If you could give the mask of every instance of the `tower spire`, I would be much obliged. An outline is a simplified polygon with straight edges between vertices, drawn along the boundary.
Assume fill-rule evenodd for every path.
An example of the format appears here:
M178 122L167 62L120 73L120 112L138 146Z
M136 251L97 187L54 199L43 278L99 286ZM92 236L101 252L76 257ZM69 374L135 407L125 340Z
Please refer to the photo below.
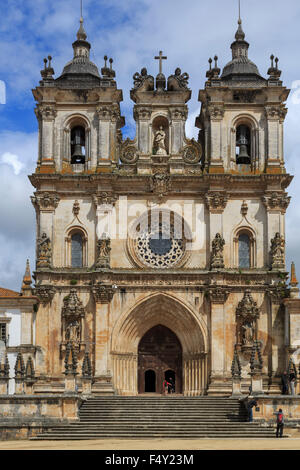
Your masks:
M30 268L29 259L27 259L26 263L26 267L22 285L21 290L22 295L27 296L31 296L32 294L31 282L32 283Z
M238 29L235 35L236 40L239 41L244 40L245 38L245 34L242 28L241 11L241 9L240 0L238 0L239 12L238 25Z
M83 13L83 1L81 0L80 3L80 27L77 33L77 39L80 40L86 41L87 37L87 35L84 29L83 22L84 24Z

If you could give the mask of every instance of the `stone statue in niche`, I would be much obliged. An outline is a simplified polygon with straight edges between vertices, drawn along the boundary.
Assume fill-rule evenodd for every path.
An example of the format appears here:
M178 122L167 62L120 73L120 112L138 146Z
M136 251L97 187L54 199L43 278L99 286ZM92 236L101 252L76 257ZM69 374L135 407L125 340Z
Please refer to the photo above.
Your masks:
M212 242L211 265L211 269L220 269L224 268L223 251L225 243L225 241L222 236L218 233L217 233L213 241Z
M159 130L157 130L155 134L154 141L153 149L155 154L158 155L167 155L166 147L165 144L166 134L162 126L160 126Z
M279 232L277 232L274 237L271 241L271 251L272 263L271 265L273 269L279 268L278 269L284 268L285 264L284 265L285 251L285 241L283 237L284 236L281 236Z
M252 345L255 339L255 330L252 322L248 321L249 322L245 322L242 326L242 343L245 347L246 346Z
M47 237L46 233L43 233L41 237L37 240L37 247L38 251L37 262L37 266L42 267L49 267L51 263L52 248L51 247L51 241L49 237Z
M78 321L77 320L73 320L73 321L69 323L66 329L65 338L67 343L71 343L74 345L79 345L80 341L80 325Z
M98 239L97 246L97 250L98 250L96 263L96 267L99 268L109 268L110 266L110 259L111 245L111 241L109 237L108 238L104 232L99 240Z

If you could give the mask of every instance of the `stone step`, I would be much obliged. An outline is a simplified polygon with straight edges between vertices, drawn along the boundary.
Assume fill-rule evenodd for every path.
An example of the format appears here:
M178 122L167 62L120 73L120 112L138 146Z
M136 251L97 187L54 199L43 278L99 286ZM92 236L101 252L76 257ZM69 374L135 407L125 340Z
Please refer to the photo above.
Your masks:
M274 437L274 429L261 427L256 423L247 423L247 411L237 399L202 397L103 397L91 398L83 402L79 412L80 421L69 425L56 426L47 432L39 435L34 439L47 439L62 440L67 439L132 438L178 438L182 439L189 438L224 438L229 436L234 438Z
M270 432L258 433L250 433L244 432L241 436L241 432L231 433L218 433L214 432L210 433L198 433L186 434L188 433L181 434L175 433L171 434L161 433L156 433L140 434L116 433L91 434L87 435L86 433L76 435L72 434L68 435L69 434L58 435L60 434L46 435L46 434L35 438L31 438L31 440L77 440L100 439L109 439L113 438L126 439L155 439L159 438L162 439L168 438L191 439L199 438L204 439L210 438L212 439L216 438L220 439L233 438L275 438L275 431Z

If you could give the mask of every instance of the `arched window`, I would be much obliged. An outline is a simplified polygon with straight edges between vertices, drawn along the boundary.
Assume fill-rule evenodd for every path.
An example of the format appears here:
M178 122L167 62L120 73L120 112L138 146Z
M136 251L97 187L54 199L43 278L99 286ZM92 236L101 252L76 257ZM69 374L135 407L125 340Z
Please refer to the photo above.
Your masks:
M71 237L71 266L74 267L82 267L83 265L83 238L81 234L77 232L78 233L74 233Z
M76 268L81 268L87 266L87 237L84 230L79 227L74 227L69 230L67 235L65 239L65 265L69 267Z
M249 268L251 267L250 258L250 239L249 235L245 233L241 233L238 238L238 252L239 268Z
M85 142L86 140L85 135L85 131L84 127L80 126L76 126L72 128L71 133L71 163L74 164L80 163L83 164L85 163L85 157L86 153L85 148L86 143Z
M251 164L251 130L246 124L242 124L237 127L236 132L236 164Z
M256 241L254 232L248 227L242 228L242 227L237 230L233 239L233 263L234 267L241 269L248 269L256 267Z

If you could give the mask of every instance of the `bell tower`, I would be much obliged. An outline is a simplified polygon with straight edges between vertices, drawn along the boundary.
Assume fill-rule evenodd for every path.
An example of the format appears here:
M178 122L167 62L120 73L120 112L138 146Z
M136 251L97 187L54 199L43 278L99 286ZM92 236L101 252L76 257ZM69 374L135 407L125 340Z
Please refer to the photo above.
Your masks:
M209 59L209 69L206 74L207 79L204 90L199 91L199 100L202 104L200 116L196 120L196 125L200 130L200 138L203 142L205 150L205 168L209 173L254 174L285 174L283 151L283 126L287 110L285 105L289 92L280 80L281 72L278 68L278 58L271 57L271 66L268 71L268 80L261 76L257 67L248 57L249 44L245 39L245 34L242 28L242 22L239 17L235 40L231 45L232 59L224 68L222 72L218 65L218 56L214 57L214 64L212 68L212 59Z
M122 91L117 89L115 78L115 72L112 67L113 59L104 58L104 65L100 74L97 67L90 59L91 44L87 40L83 18L81 18L76 40L73 44L73 59L66 64L61 75L54 80L54 70L51 64L52 58L44 59L44 68L41 72L42 78L40 85L32 91L37 104L35 111L39 125L39 155L36 173L57 173L68 174L92 172L101 172L105 167L108 172L115 167L117 159L116 152L120 135L120 129L124 124L124 119L120 114L120 101L122 101Z

